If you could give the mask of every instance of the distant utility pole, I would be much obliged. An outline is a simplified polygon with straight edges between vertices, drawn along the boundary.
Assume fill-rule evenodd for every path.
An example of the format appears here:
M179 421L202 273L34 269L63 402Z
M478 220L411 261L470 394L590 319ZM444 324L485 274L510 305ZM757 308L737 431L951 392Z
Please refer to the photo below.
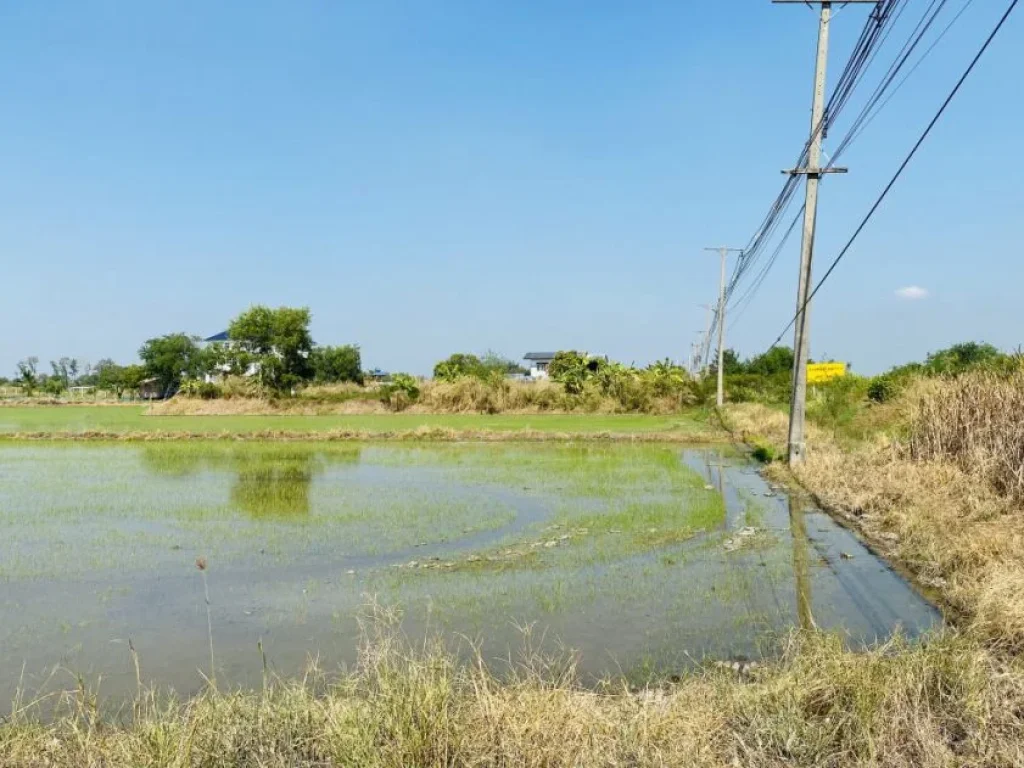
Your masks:
M817 214L818 193L821 176L825 173L846 173L846 168L821 168L822 141L825 133L824 126L826 94L826 80L830 26L833 1L828 0L772 0L773 4L820 4L819 30L812 109L811 129L806 167L783 172L793 175L804 175L806 179L806 196L794 336L794 357L793 380L788 440L788 458L791 465L803 463L806 452L805 429L807 374L807 365L809 357L809 309L808 294L810 290ZM842 3L876 4L878 0L836 0Z
M693 343L695 350L694 376L702 376L705 368L704 359L704 350L707 345L707 332L696 331L695 334L700 337L700 341L696 341Z
M710 335L712 312L714 308L711 304L703 304L699 307L705 309L706 321L701 348L701 372L704 373L707 369L707 362L704 356L703 350L706 349L710 350Z
M717 248L707 248L703 250L718 252L721 260L720 287L718 309L718 354L717 377L717 405L721 408L724 404L724 342L725 320L725 298L726 264L728 253L733 252L742 254L744 250L735 248L719 247Z

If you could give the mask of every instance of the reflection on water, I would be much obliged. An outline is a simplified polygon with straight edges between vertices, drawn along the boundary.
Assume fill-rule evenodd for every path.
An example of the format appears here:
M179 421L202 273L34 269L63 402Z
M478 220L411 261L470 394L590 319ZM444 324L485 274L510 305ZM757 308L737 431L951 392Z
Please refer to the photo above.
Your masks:
M296 518L310 515L310 491L314 478L330 467L360 464L361 446L346 446L328 451L314 451L305 446L243 444L239 446L204 445L188 452L173 444L144 447L141 458L146 467L157 474L185 477L205 471L232 472L235 476L230 495L232 503L255 518Z
M231 492L231 499L239 507L255 517L282 516L296 517L308 515L310 510L310 488L314 473L309 460L299 463L289 463L279 467L265 462L261 465L240 467Z
M792 549L798 623L802 629L813 629L815 625L812 609L812 594L810 573L809 542L803 503L794 495L790 495L788 499L789 520L792 537Z

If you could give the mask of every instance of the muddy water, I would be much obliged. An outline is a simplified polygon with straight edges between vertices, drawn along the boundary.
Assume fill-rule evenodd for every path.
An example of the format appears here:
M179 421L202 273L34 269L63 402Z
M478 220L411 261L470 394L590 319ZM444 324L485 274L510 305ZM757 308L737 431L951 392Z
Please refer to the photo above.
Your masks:
M796 625L840 632L853 647L886 639L897 629L912 637L937 625L939 614L914 589L827 516L770 488L745 458L729 451L662 446L348 445L233 446L181 444L0 446L0 698L9 702L19 686L31 693L73 686L79 675L113 698L133 692L135 680L128 643L137 649L146 682L188 693L199 689L210 665L204 584L194 560L206 558L218 681L258 686L264 670L258 643L274 673L296 675L313 656L329 669L355 660L360 618L370 602L399 607L403 629L414 638L426 631L475 638L492 659L516 652L528 624L542 646L575 648L587 677L624 673L637 680L711 659L757 658L775 651L779 638Z

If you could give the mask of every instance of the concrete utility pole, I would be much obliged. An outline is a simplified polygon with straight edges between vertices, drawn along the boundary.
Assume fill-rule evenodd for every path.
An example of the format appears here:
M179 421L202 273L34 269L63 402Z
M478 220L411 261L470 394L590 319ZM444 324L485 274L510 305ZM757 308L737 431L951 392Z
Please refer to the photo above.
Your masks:
M704 356L703 350L706 349L710 350L710 334L713 306L709 304L703 304L698 306L705 309L706 319L705 330L703 336L701 345L700 366L700 370L702 374L707 371L707 361Z
M695 376L702 376L705 368L704 357L704 350L707 344L707 332L696 331L695 334L700 337L700 341L694 342L695 352L695 365L694 372Z
M717 376L717 405L720 409L724 404L724 342L725 320L725 293L726 271L726 261L728 253L733 252L743 254L742 249L722 247L717 248L705 248L706 251L719 252L721 261L720 286L718 309L718 353Z
M794 336L794 368L788 440L788 458L791 465L802 463L806 453L805 430L807 376L807 365L809 357L809 305L808 298L811 282L819 184L823 173L844 173L846 169L821 167L822 142L825 131L826 78L832 5L831 0L772 0L775 4L799 3L809 5L816 3L820 5L819 29L812 108L811 130L806 167L783 172L806 177L806 195ZM877 0L836 0L845 3L876 4Z

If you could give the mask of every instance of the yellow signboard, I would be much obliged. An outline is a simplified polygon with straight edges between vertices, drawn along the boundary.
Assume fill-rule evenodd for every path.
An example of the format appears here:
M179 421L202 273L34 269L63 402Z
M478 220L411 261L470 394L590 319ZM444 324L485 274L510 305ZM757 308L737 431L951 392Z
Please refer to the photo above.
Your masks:
M846 363L831 363L807 364L807 382L810 384L819 384L828 382L846 375Z

